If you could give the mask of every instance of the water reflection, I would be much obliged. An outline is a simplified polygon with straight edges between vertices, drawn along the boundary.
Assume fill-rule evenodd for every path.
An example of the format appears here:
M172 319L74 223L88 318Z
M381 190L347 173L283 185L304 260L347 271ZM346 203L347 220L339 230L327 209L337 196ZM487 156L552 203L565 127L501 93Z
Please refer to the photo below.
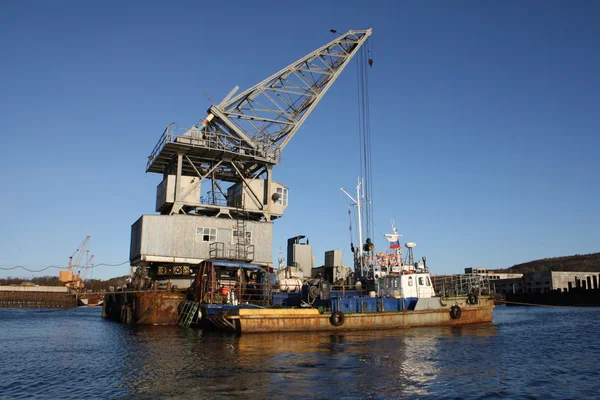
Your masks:
M305 397L307 392L316 397L346 396L350 393L369 393L373 396L430 395L431 383L439 380L440 372L448 369L444 346L454 346L455 336L476 338L494 337L496 328L492 323L478 326L412 329L408 330L351 332L339 334L310 333L267 334L234 336L175 327L142 326L126 329L117 339L127 351L123 358L123 379L119 387L141 394L172 395L199 397L222 394L224 390L231 391L231 397L264 396Z
M428 385L439 378L439 348L449 344L442 338L460 335L464 336L487 337L495 335L495 327L492 323L479 326L435 328L422 328L407 330L352 332L340 334L319 334L309 333L287 334L246 335L237 339L236 351L242 368L251 368L257 365L270 365L271 381L290 378L290 367L302 374L307 384L318 382L325 384L333 384L338 380L343 383L344 388L339 395L348 392L365 392L383 396L387 394L401 395L409 393L423 395L429 394ZM298 393L307 388L305 384L295 382L292 386L298 385Z
M139 326L131 328L116 324L121 333L114 336L126 353L122 355L120 388L142 395L171 395L200 398L227 393L231 397L305 397L307 393L316 398L344 397L352 393L368 393L375 397L414 395L432 395L432 385L440 380L440 374L454 368L447 355L447 346L455 346L457 339L475 341L496 335L496 327L492 324L458 327L424 328L384 331L349 332L338 334L312 333L262 334L237 336L176 327Z
M600 311L520 309L497 309L494 324L439 328L419 328L393 331L349 332L341 334L280 334L232 336L176 327L128 326L103 320L94 310L69 310L62 313L41 313L33 311L0 310L0 338L4 344L3 359L10 362L0 363L0 397L15 398L165 398L299 398L345 399L434 398L536 397L541 398L597 398L597 379L600 375L594 362L600 355L600 337L586 334L600 329Z

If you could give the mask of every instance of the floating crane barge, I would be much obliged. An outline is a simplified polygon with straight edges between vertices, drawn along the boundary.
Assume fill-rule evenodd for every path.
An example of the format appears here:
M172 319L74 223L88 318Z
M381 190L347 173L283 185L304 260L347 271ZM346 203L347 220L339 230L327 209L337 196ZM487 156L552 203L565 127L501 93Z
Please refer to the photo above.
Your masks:
M218 259L272 266L272 221L281 217L288 204L288 188L273 180L273 167L279 163L281 152L371 33L371 29L359 31L349 31L241 93L236 86L221 102L210 107L205 118L190 128L180 128L174 124L168 125L148 158L146 172L161 174L164 178L157 188L156 210L161 215L143 215L132 227L130 261L136 272L125 293L110 293L105 298L104 315L109 318L139 323L170 324L177 322L175 316L193 281L194 268L204 260Z
M130 260L135 272L126 287L105 296L103 316L123 322L142 324L177 324L188 326L193 323L239 333L254 332L359 329L379 329L401 327L473 323L490 321L493 306L489 297L483 296L479 286L472 286L470 296L478 295L477 302L467 295L443 299L434 296L428 270L398 263L386 265L386 272L377 278L362 269L366 262L361 255L356 255L364 285L358 288L355 282L345 281L339 291L323 278L291 286L288 280L275 283L272 261L272 222L282 216L288 205L289 195L287 186L273 180L273 167L280 162L282 151L350 61L367 41L373 30L348 31L240 94L236 86L221 102L210 107L205 118L190 128L180 128L175 124L168 125L148 158L146 172L161 174L163 178L157 188L156 207L157 215L143 215L132 226ZM374 289L380 277L396 287L396 292ZM420 290L419 278L428 283Z

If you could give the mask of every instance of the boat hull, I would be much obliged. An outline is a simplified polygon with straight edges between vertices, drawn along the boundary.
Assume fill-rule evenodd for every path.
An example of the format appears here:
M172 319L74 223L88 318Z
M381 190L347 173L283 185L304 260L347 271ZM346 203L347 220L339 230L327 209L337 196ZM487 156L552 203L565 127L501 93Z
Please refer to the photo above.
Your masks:
M233 326L238 333L295 332L318 332L364 330L375 330L437 326L451 326L491 322L494 307L492 298L481 298L479 304L471 305L464 301L447 301L438 307L429 309L379 312L371 312L343 313L343 322L334 319L331 312L320 313L315 309L242 309L230 310L220 317L226 321L221 321L220 327ZM451 316L450 308L457 305L461 308L461 315L457 319Z
M104 300L104 295L100 294L86 294L79 297L79 305L82 306L100 306L103 304Z
M160 325L176 325L178 319L180 306L186 299L186 294L182 293L166 291L138 291L134 292L113 292L105 294L102 314L105 318L129 324Z

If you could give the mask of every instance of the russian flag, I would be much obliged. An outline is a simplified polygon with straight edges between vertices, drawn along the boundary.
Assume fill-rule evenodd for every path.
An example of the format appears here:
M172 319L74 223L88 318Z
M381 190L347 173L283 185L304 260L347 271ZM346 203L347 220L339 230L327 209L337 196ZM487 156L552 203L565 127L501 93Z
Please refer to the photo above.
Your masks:
M396 249L400 247L400 244L398 240L390 242L390 249Z

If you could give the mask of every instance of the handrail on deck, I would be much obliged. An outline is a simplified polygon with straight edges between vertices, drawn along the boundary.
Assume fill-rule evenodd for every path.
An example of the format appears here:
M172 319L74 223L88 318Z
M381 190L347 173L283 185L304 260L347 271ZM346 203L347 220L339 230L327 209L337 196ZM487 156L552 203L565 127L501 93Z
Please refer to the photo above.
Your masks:
M195 127L189 128L181 128L173 122L166 127L150 155L148 159L146 171L156 159L167 143L176 142L176 139L191 130L195 129L205 137L201 138L190 136L190 143L186 143L196 147L201 147L209 149L228 152L236 154L249 155L253 157L266 159L270 162L276 163L280 163L280 153L277 147L274 152L269 152L268 148L259 149L255 149L249 146L246 146L242 140L229 135L218 132L205 130L203 131Z
M456 275L438 276L432 276L431 279L436 293L440 293L444 295L450 295L455 296L466 295L472 292L476 292L481 295L483 293L491 293L492 286L489 279L480 275L466 274L454 274Z
M172 133L170 130L171 126L176 124L172 123L166 127L150 155L148 158L147 166L146 170L148 170L153 162L156 158L160 152L168 142L172 141Z
M241 245L236 244L230 245L226 247L224 242L214 242L209 244L209 254L210 258L219 259L230 259L235 260L254 261L254 245L249 245L245 244Z

